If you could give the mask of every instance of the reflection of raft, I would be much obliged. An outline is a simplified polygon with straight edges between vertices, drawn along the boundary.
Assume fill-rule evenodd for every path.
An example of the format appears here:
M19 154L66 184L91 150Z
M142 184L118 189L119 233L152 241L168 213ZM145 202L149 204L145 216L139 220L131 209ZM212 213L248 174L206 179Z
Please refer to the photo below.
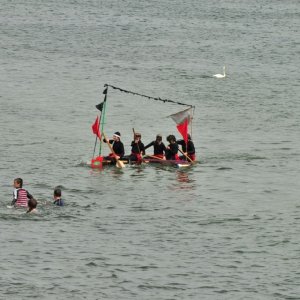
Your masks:
M133 165L158 165L176 167L180 167L178 168L185 167L189 167L193 165L198 162L192 162L181 160L166 160L151 158L144 158L142 162L133 161L121 160L124 164ZM91 160L91 164L90 164L92 168L102 168L108 166L114 166L116 165L114 161L105 159L101 156L99 156Z

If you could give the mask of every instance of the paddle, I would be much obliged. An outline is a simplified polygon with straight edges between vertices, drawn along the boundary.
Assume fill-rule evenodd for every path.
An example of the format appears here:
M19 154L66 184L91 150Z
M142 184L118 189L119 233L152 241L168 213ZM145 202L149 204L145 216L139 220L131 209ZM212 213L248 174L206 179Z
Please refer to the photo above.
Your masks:
M162 160L166 160L164 159L156 156L150 155L146 155L142 157L149 157L155 159Z
M141 153L138 142L137 141L137 146L140 157L141 156L142 160L141 163L143 160L143 155ZM134 136L134 141L136 136L135 130L136 129L132 128Z
M113 154L116 160L116 166L119 168L123 168L125 167L124 163L117 158L117 156L114 151L110 143L109 144L109 140L106 137L104 133L103 134L104 138L106 142L106 143L110 149L110 150Z
M189 156L182 151L183 150L177 149L190 161L193 165L195 163Z
M132 128L134 136L134 141L136 136L135 130L136 129ZM141 152L138 144L137 142L137 145L138 149L140 155L141 153Z

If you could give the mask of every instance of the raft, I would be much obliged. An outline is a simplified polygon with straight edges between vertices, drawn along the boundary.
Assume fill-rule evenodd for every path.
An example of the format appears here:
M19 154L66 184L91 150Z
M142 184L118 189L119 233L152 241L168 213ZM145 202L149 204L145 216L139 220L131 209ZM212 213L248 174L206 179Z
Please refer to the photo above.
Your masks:
M144 159L140 162L141 161L137 161L119 160L122 162L127 165L159 165L166 166L175 167L179 168L190 167L197 163L197 161L191 162L183 160L166 160L151 158L142 158ZM109 166L116 166L116 165L115 161L105 159L101 156L98 156L90 161L89 165L94 169L97 169Z

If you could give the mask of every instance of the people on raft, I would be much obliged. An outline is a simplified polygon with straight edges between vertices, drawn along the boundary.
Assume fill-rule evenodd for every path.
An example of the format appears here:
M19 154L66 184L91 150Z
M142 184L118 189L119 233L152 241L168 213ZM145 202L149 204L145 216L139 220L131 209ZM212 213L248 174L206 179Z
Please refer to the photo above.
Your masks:
M179 160L178 151L179 148L174 135L170 135L166 138L169 143L169 144L166 148L165 154L166 160Z
M28 209L26 213L37 213L37 208L36 210L37 205L37 201L33 198L29 200L28 203Z
M112 144L112 148L114 152L115 153L111 153L107 156L103 159L110 160L114 163L116 162L116 158L119 159L122 159L125 153L124 148L124 146L120 139L121 139L121 135L118 131L114 133L112 139L109 139L109 143ZM106 143L106 139L102 140ZM116 157L114 156L116 155Z
M54 190L53 198L54 200L53 204L59 206L64 206L64 200L62 198L62 192L60 188L56 187Z
M177 144L182 146L182 152L186 154L181 156L180 155L180 159L184 160L188 160L187 156L193 161L195 161L196 160L195 151L194 143L193 142L190 134L188 134L188 140L187 145L185 141L186 140L177 140Z
M145 150L150 147L153 146L154 150L154 154L151 156L154 156L160 159L163 159L164 157L164 152L166 151L166 147L164 143L162 141L162 136L161 134L157 134L156 139L157 140L153 141L147 145L145 146Z
M142 162L143 156L144 154L145 156L145 149L144 145L141 140L141 134L139 133L134 133L134 139L131 144L131 153L129 157L129 160L132 161Z
M13 199L11 205L11 206L20 207L28 207L28 201L35 198L27 191L28 190L23 189L23 182L22 178L15 178L17 179L14 179L13 187L14 185Z

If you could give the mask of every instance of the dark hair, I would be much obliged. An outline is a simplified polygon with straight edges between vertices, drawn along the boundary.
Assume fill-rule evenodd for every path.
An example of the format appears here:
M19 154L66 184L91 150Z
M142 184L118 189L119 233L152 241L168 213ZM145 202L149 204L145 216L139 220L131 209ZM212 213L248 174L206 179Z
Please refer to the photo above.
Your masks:
M37 200L36 200L33 198L29 200L28 203L28 207L31 209L33 209L37 207Z
M167 136L166 140L169 142L173 141L176 142L176 139L174 135L171 135Z
M57 197L61 197L61 189L59 188L55 188L54 191L54 196Z
M15 182L19 184L22 189L23 183L23 182L22 178L17 178L13 180L15 181Z

